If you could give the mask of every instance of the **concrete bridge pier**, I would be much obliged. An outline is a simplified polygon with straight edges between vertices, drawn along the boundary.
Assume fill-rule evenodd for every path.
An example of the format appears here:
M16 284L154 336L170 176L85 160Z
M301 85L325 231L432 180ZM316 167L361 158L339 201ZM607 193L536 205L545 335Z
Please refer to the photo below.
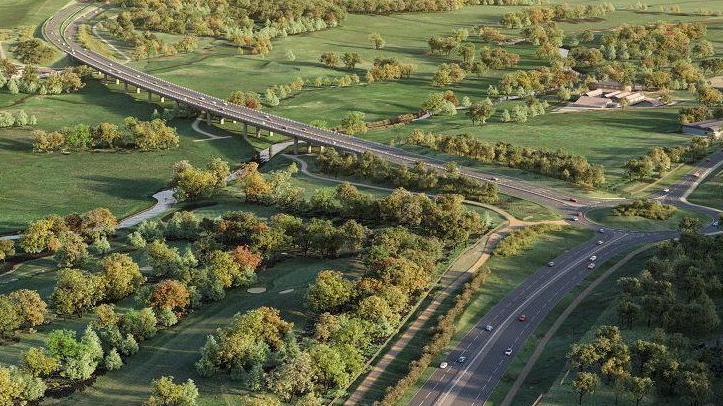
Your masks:
M268 134L269 132L269 137L272 137L274 133L272 132L274 131L269 130Z
M225 118L221 117L220 119L220 123L222 126L225 122Z
M149 91L148 94L148 100L149 102L153 100L152 99L153 93Z
M312 145L311 143L307 143L307 153L310 154L312 153Z
M324 147L325 146L321 145L319 147L319 153L322 153L324 151Z
M129 90L129 84L126 82L124 82L124 88L125 92L128 92Z
M206 119L207 123L209 126L212 125L212 117L210 112L206 112Z
M115 84L118 85L120 84L120 80L116 78L115 80Z
M260 129L261 128L257 127L255 129L255 136L256 138L260 138Z
M243 125L243 133L245 137L246 135L246 138L249 134L248 129L248 124L244 122Z
M162 95L160 99L161 103L165 103L165 97L163 96Z
M136 87L136 94L140 94L141 93L141 89L140 87Z
M297 155L299 154L299 141L298 137L294 137L294 154Z

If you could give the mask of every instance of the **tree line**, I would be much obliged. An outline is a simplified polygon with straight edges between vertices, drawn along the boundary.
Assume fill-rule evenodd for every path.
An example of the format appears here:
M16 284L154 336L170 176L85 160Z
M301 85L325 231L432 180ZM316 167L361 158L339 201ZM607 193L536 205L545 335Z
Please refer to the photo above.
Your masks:
M37 123L37 117L33 114L29 114L24 110L18 110L14 113L8 112L0 112L0 128L15 127L35 126Z
M627 176L631 179L643 180L653 177L658 179L671 169L672 163L682 163L680 162L692 163L702 159L708 152L711 146L715 143L715 139L710 137L693 137L688 144L675 147L654 147L645 155L639 158L627 161L625 165L625 169Z
M590 164L584 157L572 155L561 150L555 152L516 146L508 143L499 142L493 145L477 139L468 134L454 135L449 135L426 133L420 130L415 130L406 138L406 144L419 145L454 155L466 157L485 163L492 163L530 171L557 178L587 187L598 187L605 183L604 169L599 165Z
M47 132L43 130L34 131L33 152L72 151L83 151L100 148L109 149L136 149L142 151L153 151L177 148L180 141L175 128L169 127L163 119L154 119L150 121L141 121L134 117L128 117L123 120L126 131L120 130L118 126L111 123L103 122L93 127L83 124L78 124L72 127L65 127L58 131Z
M533 246L536 241L546 234L554 232L561 231L563 227L556 224L538 224L511 231L495 248L493 253L494 255L506 257L519 255Z
M553 6L535 7L527 8L521 11L507 13L502 16L500 23L507 28L520 28L532 25L554 21L579 20L594 17L600 17L615 11L615 6L607 2L597 4L572 6L567 4L558 4Z
M37 67L29 64L24 67L21 75L18 67L6 60L0 60L0 90L4 87L13 95L21 93L42 95L68 93L77 92L85 86L84 79L92 75L92 69L84 65L72 68L68 68L58 72L54 72L41 79Z
M411 167L394 164L367 152L360 155L340 154L333 149L325 149L318 157L318 163L320 171L334 176L345 176L356 177L396 187L402 187L409 190L459 194L468 199L488 203L495 203L498 198L498 189L496 185L488 182L481 182L462 176L454 165L450 165L447 171L443 173L427 168L422 164L418 163Z

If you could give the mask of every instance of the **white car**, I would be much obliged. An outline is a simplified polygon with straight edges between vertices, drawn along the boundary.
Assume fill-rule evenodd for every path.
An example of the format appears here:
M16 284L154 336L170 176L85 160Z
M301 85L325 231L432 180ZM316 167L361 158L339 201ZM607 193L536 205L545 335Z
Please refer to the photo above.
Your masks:
M605 233L606 230L604 228L600 228L599 231L601 233Z
M506 352L504 352L506 356L510 356L512 353L512 347L508 347L505 351Z
M458 363L462 364L463 363L466 361L467 357L463 356L459 356L461 357L458 357L457 362Z
M595 268L595 263L590 263L587 267L587 268L592 270L593 269Z
M570 219L573 221L577 221L580 219L576 216L574 216Z
M595 255L592 256L588 259L592 262L594 262L597 258L597 256Z
M553 267L555 266L555 262L551 261L549 262L548 263L548 267Z
M596 243L599 245L603 245L604 243L604 241L600 240Z
M670 188L667 188L663 189L664 194L665 193L669 193L670 192Z
M439 367L441 368L439 369L446 369L448 365L448 363L446 362L442 362Z
M491 325L486 325L485 328L485 330L489 332L493 330L493 326Z

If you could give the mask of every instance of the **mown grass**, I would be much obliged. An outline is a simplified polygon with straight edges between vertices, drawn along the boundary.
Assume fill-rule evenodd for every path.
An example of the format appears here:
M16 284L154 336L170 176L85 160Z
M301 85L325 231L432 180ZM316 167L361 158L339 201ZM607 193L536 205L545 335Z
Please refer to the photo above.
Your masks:
M598 208L587 212L586 215L589 219L604 226L616 229L651 231L673 230L676 229L682 218L688 216L694 217L699 219L706 225L712 220L706 216L684 209L677 209L671 218L667 220L655 220L637 216L617 216L612 214L612 208Z
M212 157L219 156L235 164L253 157L253 149L239 137L200 142L193 141L206 138L194 132L188 120L178 120L171 123L179 132L181 143L178 149L155 152L77 152L69 155L32 153L32 129L0 129L0 225L0 233L21 229L31 220L53 213L62 214L85 211L97 207L108 207L117 217L123 217L148 207L155 202L150 196L168 184L173 163L186 159L197 165L205 165ZM38 117L40 128L52 130L79 123L95 124L106 121L122 125L123 118L130 115L146 120L150 118L154 105L139 101L121 93L111 93L96 81L90 81L82 93L53 96L33 96L7 110L23 109Z
M723 210L723 169L719 169L711 175L702 183L698 187L688 198L689 202Z

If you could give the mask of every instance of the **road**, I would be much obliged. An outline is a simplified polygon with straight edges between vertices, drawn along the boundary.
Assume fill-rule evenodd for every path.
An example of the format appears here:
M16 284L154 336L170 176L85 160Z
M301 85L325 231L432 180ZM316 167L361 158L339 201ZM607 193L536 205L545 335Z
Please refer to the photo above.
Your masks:
M482 405L487 401L507 369L515 354L561 299L585 278L590 257L597 255L596 266L637 246L675 238L679 233L675 231L651 232L635 232L607 229L592 240L565 253L554 260L555 266L541 268L490 310L462 339L450 352L446 358L449 365L446 369L437 369L410 402L410 406ZM716 218L721 211L712 208L690 204L686 200L702 179L723 164L723 152L719 151L698 163L677 183L669 187L669 192L660 191L654 196L663 202ZM707 233L716 233L720 230L712 224L712 220L703 231ZM521 314L527 315L527 321L521 322L516 319ZM468 357L462 365L455 361L461 356ZM505 355L505 349L512 347L512 356ZM494 326L492 332L488 332L483 328L488 325Z
M315 127L307 124L230 103L222 99L169 82L120 63L89 50L74 42L79 24L88 19L102 12L101 8L90 7L84 4L71 4L49 19L43 27L43 35L52 43L71 57L111 77L157 95L173 100L214 116L243 123L317 145L331 146L339 150L356 153L369 152L399 164L410 165L420 162L436 170L444 170L445 161L424 156L390 146ZM496 181L502 193L561 209L566 213L571 213L586 205L598 203L592 200L582 199L578 202L571 202L568 195L513 178L498 175ZM490 181L491 175L469 170L464 170L465 175L481 181Z
M450 353L448 369L437 369L412 400L412 405L481 405L486 401L505 372L512 357L504 355L505 348L512 347L513 355L560 300L590 272L587 267L590 256L595 255L599 264L637 245L672 238L678 234L674 231L649 233L620 230L609 230L592 240L568 251L556 259L554 266L541 268L485 315ZM369 152L398 164L409 165L419 162L436 170L444 170L444 161L423 156L394 147L314 127L303 123L229 103L223 100L161 79L124 65L83 48L74 42L79 23L100 13L101 9L79 4L71 4L49 19L43 27L43 33L49 41L75 59L113 78L217 117L236 121L317 145L330 146L343 151L358 153ZM616 205L622 201L600 200L580 198L573 202L567 194L509 177L497 176L495 182L503 193L542 204L559 210L566 218L596 207ZM687 177L660 198L666 202L713 217L719 214L716 210L688 203L685 198L697 184L693 177ZM708 161L702 162L693 172L705 173L723 162L723 153L716 153ZM491 181L491 175L461 167L460 172L467 177L483 181ZM596 225L582 216L577 226L598 229ZM524 323L516 320L522 312L529 318ZM460 364L454 361L461 355L468 359ZM494 329L489 333L483 328L489 323ZM709 225L705 231L715 231Z

